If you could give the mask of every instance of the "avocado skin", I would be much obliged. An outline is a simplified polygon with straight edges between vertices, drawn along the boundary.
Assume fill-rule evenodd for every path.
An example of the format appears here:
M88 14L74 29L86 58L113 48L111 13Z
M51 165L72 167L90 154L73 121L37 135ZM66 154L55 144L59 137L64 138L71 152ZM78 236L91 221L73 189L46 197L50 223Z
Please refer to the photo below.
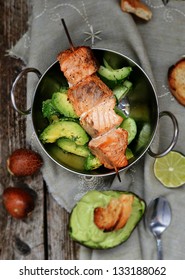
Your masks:
M139 197L139 196L132 192L120 191L100 191L92 190L85 194L82 198L76 205L73 209L70 216L69 229L69 233L70 237L78 243L88 248L101 250L114 248L115 247L123 243L129 238L136 227L141 220L145 212L146 206L146 204L144 200ZM92 200L96 201L95 197L101 195L110 196L110 200L112 198L117 198L123 194L130 194L134 195L134 199L135 203L139 206L139 209L135 212L137 212L137 219L135 219L129 232L116 241L115 240L115 236L109 240L114 240L115 242L111 243L111 242L105 240L105 242L100 240L99 242L95 242L90 240L81 240L79 237L75 236L75 226L73 216L75 211L76 213L77 211L78 206L83 200L83 203L89 204L91 200L91 196L92 196ZM90 214L94 213L94 209L97 207L105 207L108 203L105 202L106 198L102 200L102 204L101 206L97 198L95 205L91 210L93 212ZM122 232L127 225L127 224L123 228L112 234L120 236L121 230ZM88 231L91 226L92 221L88 221L88 223L85 227ZM110 237L111 233L109 232L103 232L104 235L109 235ZM84 218L82 212L78 217L83 219ZM85 212L85 208L83 212L84 213L89 212L88 211L88 210ZM128 221L131 219L132 215L131 213L131 216ZM102 232L102 230L98 229L97 230ZM91 232L90 236L91 235L93 237Z

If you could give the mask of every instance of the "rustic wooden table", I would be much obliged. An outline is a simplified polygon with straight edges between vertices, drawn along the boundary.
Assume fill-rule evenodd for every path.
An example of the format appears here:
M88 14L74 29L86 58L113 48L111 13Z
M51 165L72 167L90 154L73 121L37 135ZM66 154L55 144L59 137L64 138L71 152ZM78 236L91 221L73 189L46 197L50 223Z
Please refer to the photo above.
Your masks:
M24 66L23 62L19 60L6 55L8 49L12 47L28 28L27 23L29 11L26 0L15 1L13 0L0 0L0 44L1 48L0 55L0 144L0 260L41 260L48 259L53 260L58 259L67 259L69 260L78 259L79 250L79 246L70 239L68 233L68 225L69 215L65 210L60 207L48 192L41 173L31 177L19 180L10 175L7 170L6 163L7 157L14 150L18 148L29 147L25 135L25 118L15 112L10 101L10 92L12 83L17 75ZM36 207L31 216L24 220L17 220L9 216L2 205L2 193L4 189L9 186L14 186L20 184L27 184L37 192L37 198ZM25 81L22 81L17 93L19 97L16 104L21 108L25 108L26 101L25 98Z

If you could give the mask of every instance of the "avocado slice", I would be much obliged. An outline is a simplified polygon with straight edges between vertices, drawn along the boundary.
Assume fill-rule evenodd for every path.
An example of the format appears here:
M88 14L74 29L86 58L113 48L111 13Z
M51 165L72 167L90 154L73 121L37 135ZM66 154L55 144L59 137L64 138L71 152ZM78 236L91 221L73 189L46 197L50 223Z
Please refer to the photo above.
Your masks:
M95 249L105 249L112 248L126 241L130 236L136 226L141 219L145 211L146 206L144 201L136 195L130 192L116 191L101 191L93 190L86 193L73 209L70 218L69 229L70 227L70 237L74 240L85 246ZM94 222L94 212L97 207L106 207L113 198L119 198L124 194L129 195L133 195L134 197L131 214L123 228L116 230L106 232L98 228Z
M57 140L57 144L63 151L74 154L84 157L88 157L88 156L90 153L90 151L87 145L78 145L72 140L64 138L61 138Z
M76 118L78 118L71 103L69 102L67 94L67 90L66 92L57 92L53 93L52 97L52 101L53 105L56 109L57 110L62 114L67 117Z
M86 132L85 131L77 122L68 120L61 120L54 122L47 126L44 130L40 135L40 140L44 143L53 143L60 138L63 137L73 140L77 145L82 145L86 144L89 140L89 138Z
M87 157L85 161L84 166L85 170L93 170L98 168L102 165L98 158L94 156L94 155L90 153Z

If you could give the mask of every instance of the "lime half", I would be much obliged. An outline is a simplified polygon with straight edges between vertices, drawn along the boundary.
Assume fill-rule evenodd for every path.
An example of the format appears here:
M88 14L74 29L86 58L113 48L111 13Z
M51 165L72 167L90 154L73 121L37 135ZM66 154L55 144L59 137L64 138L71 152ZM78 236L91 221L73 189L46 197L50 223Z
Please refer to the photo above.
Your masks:
M179 152L171 151L166 155L162 157L155 160L154 167L154 173L157 179L165 186L169 188L176 188L182 186L185 182L185 157L181 154Z

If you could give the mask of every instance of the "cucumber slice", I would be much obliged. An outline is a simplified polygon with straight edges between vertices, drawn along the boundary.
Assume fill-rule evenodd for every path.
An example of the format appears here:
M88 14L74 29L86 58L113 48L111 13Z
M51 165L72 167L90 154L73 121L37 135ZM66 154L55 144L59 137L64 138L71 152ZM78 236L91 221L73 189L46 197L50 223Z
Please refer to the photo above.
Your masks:
M129 117L130 118L125 119L120 126L121 128L125 129L128 133L128 146L131 142L135 137L137 133L137 127L136 123L134 119Z
M131 89L133 85L131 81L127 80L126 79L123 83L124 86L126 87L130 90Z
M126 152L126 156L127 160L129 160L134 157L134 155L130 148L127 147Z
M116 106L114 108L115 113L120 116L124 119L127 119L128 117L128 115L124 114L123 110L119 108Z
M104 65L107 69L112 70L114 69L109 65L109 64L105 58L103 58Z
M125 80L123 84L117 85L113 90L113 92L116 97L116 98L118 101L125 97L126 95L130 90L132 86L132 83L130 81L126 80Z
M149 123L145 123L142 128L139 134L136 147L136 151L140 150L141 148L146 147L146 146L148 143L150 139L151 135L151 127Z
M132 70L132 67L129 66L125 67L119 69L111 70L101 65L98 71L99 75L111 81L120 81L126 78L127 77L128 77Z

